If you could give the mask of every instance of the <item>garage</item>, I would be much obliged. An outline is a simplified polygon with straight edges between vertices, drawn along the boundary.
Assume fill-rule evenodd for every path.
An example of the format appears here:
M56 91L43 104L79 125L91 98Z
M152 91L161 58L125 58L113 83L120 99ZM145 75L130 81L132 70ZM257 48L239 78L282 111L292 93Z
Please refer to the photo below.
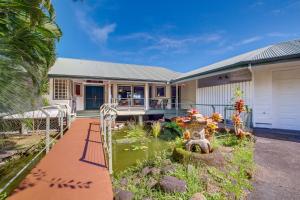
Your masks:
M278 71L274 71L272 75L273 79L273 103L272 107L273 113L272 117L273 119L273 128L282 129L296 130L300 130L300 67L292 69Z

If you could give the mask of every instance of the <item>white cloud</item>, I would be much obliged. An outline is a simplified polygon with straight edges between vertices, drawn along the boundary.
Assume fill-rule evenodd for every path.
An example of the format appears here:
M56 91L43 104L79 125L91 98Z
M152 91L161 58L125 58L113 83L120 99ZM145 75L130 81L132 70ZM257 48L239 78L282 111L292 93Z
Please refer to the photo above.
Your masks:
M82 29L88 34L91 40L97 43L101 44L105 43L108 39L109 35L110 34L114 32L116 28L116 23L113 23L102 26L100 26L97 24L92 20L88 18L87 17L85 13L81 11L77 11L76 14L76 16Z
M237 42L237 46L249 44L260 40L264 37L261 36L256 36L252 37L244 39L238 43Z
M140 33L134 33L120 37L120 39L125 40L135 40L140 42L144 42L146 41L150 43L151 44L147 44L144 48L144 50L153 50L168 51L170 50L178 52L183 52L185 48L187 48L191 45L197 45L201 44L214 42L218 41L222 39L222 36L219 34L211 34L194 36L176 37L171 37L162 35L158 35L142 32Z

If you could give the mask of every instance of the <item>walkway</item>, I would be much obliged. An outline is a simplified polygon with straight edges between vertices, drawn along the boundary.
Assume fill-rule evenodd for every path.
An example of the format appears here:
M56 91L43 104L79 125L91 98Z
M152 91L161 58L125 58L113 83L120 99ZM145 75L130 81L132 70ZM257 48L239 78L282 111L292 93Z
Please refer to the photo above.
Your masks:
M269 200L300 200L300 143L296 142L273 139L257 137L257 141L255 145L255 160L257 164L257 169L256 173L254 177L254 191L249 194L249 199L254 200L262 200L260 199Z
M113 199L112 187L110 177L107 169L105 166L105 162L99 130L99 125L93 123L97 123L97 119L91 119L84 118L80 119L77 119L73 122L71 127L64 136L50 151L23 181L10 197L9 200L55 200L60 199L67 200L98 199L108 200Z

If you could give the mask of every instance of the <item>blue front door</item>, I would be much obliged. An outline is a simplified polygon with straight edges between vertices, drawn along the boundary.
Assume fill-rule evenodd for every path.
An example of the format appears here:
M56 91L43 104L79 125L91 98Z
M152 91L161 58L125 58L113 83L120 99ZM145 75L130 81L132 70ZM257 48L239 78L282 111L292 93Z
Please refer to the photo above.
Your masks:
M95 110L99 109L102 104L103 104L104 100L104 90L103 86L86 86L85 91L85 101L86 107L85 105L86 110Z

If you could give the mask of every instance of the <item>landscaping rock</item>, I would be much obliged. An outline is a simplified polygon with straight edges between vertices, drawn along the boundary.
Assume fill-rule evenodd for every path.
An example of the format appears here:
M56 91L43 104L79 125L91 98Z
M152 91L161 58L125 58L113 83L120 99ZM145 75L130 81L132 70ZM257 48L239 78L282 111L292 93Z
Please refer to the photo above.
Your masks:
M210 181L208 181L206 185L206 191L211 194L217 193L220 192L220 188L216 185L218 183L214 183Z
M206 200L206 197L201 193L196 193L189 199L192 200Z
M143 176L147 176L151 171L151 170L148 166L144 168L143 168L141 172L142 177Z
M122 186L126 186L128 184L128 180L126 178L122 178L120 181L120 185Z
M134 196L132 192L124 190L119 191L117 194L116 194L114 199L117 200L130 200L134 199Z
M158 184L158 180L157 182L154 178L151 177L147 182L147 186L148 188L152 188L154 187Z
M172 173L176 171L176 167L177 166L170 164L168 165L164 167L163 166L162 172L163 174Z
M160 180L159 184L160 188L165 192L169 193L176 192L185 192L187 190L187 186L185 181L175 178L177 177L169 176L165 176Z
M217 150L209 154L199 154L193 153L192 155L192 159L201 161L206 164L210 166L212 166L220 168L224 168L224 167L226 164L226 160L223 155L219 150Z
M159 175L161 171L159 168L156 168L154 167L150 169L150 174L154 176Z

